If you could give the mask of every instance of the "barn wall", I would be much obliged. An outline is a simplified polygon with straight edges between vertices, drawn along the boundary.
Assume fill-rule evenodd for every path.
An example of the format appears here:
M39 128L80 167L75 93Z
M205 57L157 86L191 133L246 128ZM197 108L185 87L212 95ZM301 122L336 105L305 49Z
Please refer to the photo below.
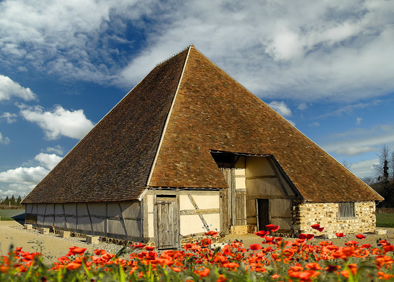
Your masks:
M147 224L147 235L151 241L155 240L157 229L157 218L155 206L158 197L165 196L175 196L177 200L178 217L179 221L178 231L181 236L185 236L202 233L208 230L220 231L220 191L203 191L181 190L150 190L145 195L143 201L147 206L145 215L148 219Z
M274 163L269 158L259 157L247 157L245 174L246 178L246 202L247 224L250 226L258 226L257 204L256 199L268 199L269 203L269 215L270 223L280 226L281 230L291 230L291 213L292 201L295 197L295 194L287 182L283 177Z
M90 235L95 235L136 241L140 241L143 236L141 203L138 201L133 202L109 203L80 203L58 204L27 204L25 208L26 214L26 223L33 223L40 227L50 227L54 226L56 229L73 231L79 233Z
M339 217L339 203L306 203L297 205L293 207L293 226L295 230L298 230L302 233L312 233L317 235L322 234L318 231L311 228L310 226L316 223L325 228L322 233L329 233L327 234L341 233L348 234L370 232L374 232L376 228L375 203L374 201L367 202L355 202L355 217L345 219Z

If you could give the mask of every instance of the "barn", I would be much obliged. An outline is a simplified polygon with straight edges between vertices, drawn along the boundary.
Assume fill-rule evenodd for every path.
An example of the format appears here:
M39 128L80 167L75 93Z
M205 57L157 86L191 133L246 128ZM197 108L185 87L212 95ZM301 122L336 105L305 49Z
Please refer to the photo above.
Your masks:
M102 236L142 242L152 242L161 249L179 247L182 238L211 230L227 233L245 233L263 229L270 223L280 226L282 233L315 232L309 225L316 223L325 226L325 233L374 232L376 224L375 203L384 199L263 102L208 59L192 45L159 64L118 103L63 159L24 199L27 223L42 227L54 226L58 229L74 231L82 234Z

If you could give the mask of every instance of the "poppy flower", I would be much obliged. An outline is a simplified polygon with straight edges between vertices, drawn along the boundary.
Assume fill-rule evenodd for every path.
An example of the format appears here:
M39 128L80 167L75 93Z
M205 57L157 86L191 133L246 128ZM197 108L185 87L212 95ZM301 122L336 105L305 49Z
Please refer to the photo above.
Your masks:
M269 235L270 232L268 231L260 230L262 231L255 232L255 236L256 235L262 238L268 235Z
M279 230L279 226L275 226L274 224L270 224L266 225L266 228L272 231L273 232L278 231Z
M218 235L218 232L212 230L208 232L203 233L207 236L211 236L214 237Z
M141 248L145 247L145 244L143 244L139 242L139 243L131 245L132 248Z
M74 270L79 268L82 264L83 263L79 263L74 261L69 263L66 265L66 268L69 270Z
M153 246L145 246L145 249L148 251L152 251L156 248Z
M320 227L320 225L318 224L314 224L310 226L314 229L319 229Z
M345 237L346 236L342 233L336 233L336 236L339 238Z
M366 238L366 236L362 234L357 234L354 236L358 239L362 239Z
M324 227L321 227L316 229L320 232L322 232L324 229Z
M69 253L72 253L73 255L78 254L80 255L84 253L87 249L85 248L80 248L75 246L73 247L69 247L70 251Z
M314 237L314 235L312 234L306 234L306 239L309 240L313 239Z
M260 244L254 243L256 244L251 244L249 248L254 251L254 250L258 250L262 249L262 246Z
M307 234L302 233L300 234L299 234L298 238L301 239L306 239L307 238Z

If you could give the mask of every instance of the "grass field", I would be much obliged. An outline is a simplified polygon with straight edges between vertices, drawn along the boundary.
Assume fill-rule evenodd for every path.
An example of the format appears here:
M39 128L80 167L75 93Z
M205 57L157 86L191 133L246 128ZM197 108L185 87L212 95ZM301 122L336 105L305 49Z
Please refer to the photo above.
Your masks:
M19 221L20 220L24 220L25 218L25 212L24 210L12 209L0 209L0 213L1 219L2 221L15 220Z
M381 214L376 214L377 222L377 227L394 227L394 214L390 213L383 213Z

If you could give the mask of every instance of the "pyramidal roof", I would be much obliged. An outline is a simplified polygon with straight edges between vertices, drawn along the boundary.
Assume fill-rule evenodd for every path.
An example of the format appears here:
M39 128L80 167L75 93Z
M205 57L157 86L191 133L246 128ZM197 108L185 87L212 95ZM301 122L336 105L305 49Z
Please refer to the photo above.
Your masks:
M22 203L62 203L85 202L126 201L138 199L145 189L151 187L198 188L213 188L218 189L228 187L223 176L212 156L210 151L221 151L257 155L272 155L304 200L310 202L333 202L383 200L381 196L360 180L268 106L213 63L191 45L181 52L158 65L138 84L101 120L24 199Z

